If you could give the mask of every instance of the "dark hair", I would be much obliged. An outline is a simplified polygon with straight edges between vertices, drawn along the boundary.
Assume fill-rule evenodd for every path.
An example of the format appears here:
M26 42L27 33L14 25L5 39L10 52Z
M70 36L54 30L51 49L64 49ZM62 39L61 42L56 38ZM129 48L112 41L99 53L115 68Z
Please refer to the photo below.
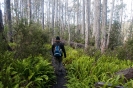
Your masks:
M60 37L58 36L57 35L56 40L60 40Z

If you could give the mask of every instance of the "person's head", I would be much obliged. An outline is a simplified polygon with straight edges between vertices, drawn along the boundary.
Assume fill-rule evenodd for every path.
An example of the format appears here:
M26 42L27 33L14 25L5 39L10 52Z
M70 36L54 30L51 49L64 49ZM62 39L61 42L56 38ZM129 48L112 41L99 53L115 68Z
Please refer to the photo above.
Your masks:
M60 37L58 35L56 38L56 42L59 42L60 41Z

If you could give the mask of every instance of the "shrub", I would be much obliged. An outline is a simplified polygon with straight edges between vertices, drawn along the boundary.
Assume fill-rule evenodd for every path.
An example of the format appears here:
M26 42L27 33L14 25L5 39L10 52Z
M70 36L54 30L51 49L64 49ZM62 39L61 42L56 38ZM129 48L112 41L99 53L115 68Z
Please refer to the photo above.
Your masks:
M2 38L4 37L3 36L1 32L0 34L0 53L1 53L5 54L3 53L8 50L8 44L6 40Z
M92 46L89 46L87 50L86 49L86 54L90 56L91 57L95 57L96 61L101 55L101 54L100 50L99 50Z
M3 53L0 53L0 63L1 67L0 65L0 71L10 65L13 61L13 53L7 51Z
M119 47L114 50L117 51L117 57L121 59L132 60L133 56L132 52L133 54L133 40L128 40L130 41L127 41L124 45Z
M16 87L15 88L21 87L32 88L47 88L51 85L55 78L54 76L54 72L53 68L50 63L47 63L49 62L42 57L43 56L40 56L36 57L29 57L25 59L21 60L17 60L15 61L6 68L5 70L3 69L1 73L1 78L0 76L1 81L4 86L4 88L8 87L12 88Z
M44 44L47 44L48 40L48 33L44 31L41 30L43 29L39 29L39 25L35 24L28 25L30 26L23 24L25 23L20 23L20 24L15 27L14 26L15 31L14 38L14 42L16 43L15 52L16 52L15 54L15 58L27 58L29 55L36 56L40 54L45 55L46 51Z
M71 51L71 55L70 53L69 58L74 58L72 59L65 58L68 60L64 60L65 65L67 69L67 75L68 81L66 85L69 88L82 88L80 87L87 88L94 88L95 83L98 82L105 82L107 84L109 83L113 85L114 86L119 85L119 84L123 86L127 85L130 86L132 85L130 81L126 84L125 85L122 78L121 80L119 74L117 77L115 74L117 71L128 68L133 66L132 64L133 63L128 60L121 60L116 57L114 57L102 55L96 60L94 60L98 57L91 57L85 55L85 54L78 56L80 55L78 55L74 53L79 51L72 52L72 50L69 51L68 49L67 52L69 52ZM71 61L71 63L67 63L69 62L69 60ZM105 86L106 88L106 85Z

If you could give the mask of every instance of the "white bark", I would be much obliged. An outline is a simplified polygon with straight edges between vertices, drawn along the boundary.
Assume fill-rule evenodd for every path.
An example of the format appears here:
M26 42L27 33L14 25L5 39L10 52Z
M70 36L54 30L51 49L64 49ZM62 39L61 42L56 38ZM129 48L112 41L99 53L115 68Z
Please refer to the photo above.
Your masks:
M79 33L79 0L77 0L77 3L78 5L76 9L77 9L77 28L75 32L75 33Z
M31 20L31 0L28 0L28 24L30 24Z
M89 48L88 47L89 40L89 36L90 32L89 34L90 30L90 12L91 4L91 0L86 0L86 23L85 36L85 49Z
M55 32L54 27L55 26L54 23L55 11L55 0L53 0L52 7L52 31L53 31L52 35L55 36Z
M44 0L42 0L42 29L44 29Z
M10 0L6 0L6 21L8 24L8 28L9 30L8 35L8 39L11 43L13 41L12 38L12 27L11 22L12 24L11 19L11 11L10 4Z
M112 29L111 30L113 16L113 12L114 8L115 0L112 0L112 5L110 18L109 27L107 40L107 45L106 46L108 49L110 38L110 33Z
M102 28L101 32L102 30L101 39L101 52L103 53L105 51L106 45L106 38L107 40L106 35L107 21L107 0L103 0L103 4L102 8L103 6L102 11Z
M83 10L82 15L82 31L81 32L83 37L82 37L84 40L85 36L84 38L85 34L85 0L83 0L83 5L82 12Z
M95 15L94 13L95 17L95 20L94 18L95 22L95 26L94 24L95 28L96 29L94 29L96 33L95 36L95 45L96 49L100 49L100 18L101 14L100 16L101 12L101 0L95 0Z

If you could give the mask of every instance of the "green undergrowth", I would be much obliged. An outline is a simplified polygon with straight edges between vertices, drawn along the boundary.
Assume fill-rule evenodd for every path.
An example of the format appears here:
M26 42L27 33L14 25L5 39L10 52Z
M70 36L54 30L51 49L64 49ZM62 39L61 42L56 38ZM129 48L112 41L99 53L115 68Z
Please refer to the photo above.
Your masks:
M131 80L126 83L124 83L124 77L119 77L121 76L114 74L117 72L124 69L129 68L133 66L132 62L129 60L121 60L116 57L112 57L103 55L97 59L93 58L95 57L90 57L86 55L85 55L83 51L79 49L80 50L75 50L71 48L67 47L66 46L67 50L67 58L65 58L63 63L65 64L65 68L67 69L67 77L68 81L66 85L69 88L95 88L94 86L96 82L105 82L105 84L112 84L113 86L120 85L127 87L133 87L133 80ZM106 87L106 86L107 85L103 86Z
M54 82L55 81L54 70L51 64L47 58L42 56L43 55L33 56L35 57L29 56L28 58L18 59L14 59L13 53L11 52L5 52L5 54L0 54L0 62L1 60L0 65L1 63L0 72L0 88L49 88Z

